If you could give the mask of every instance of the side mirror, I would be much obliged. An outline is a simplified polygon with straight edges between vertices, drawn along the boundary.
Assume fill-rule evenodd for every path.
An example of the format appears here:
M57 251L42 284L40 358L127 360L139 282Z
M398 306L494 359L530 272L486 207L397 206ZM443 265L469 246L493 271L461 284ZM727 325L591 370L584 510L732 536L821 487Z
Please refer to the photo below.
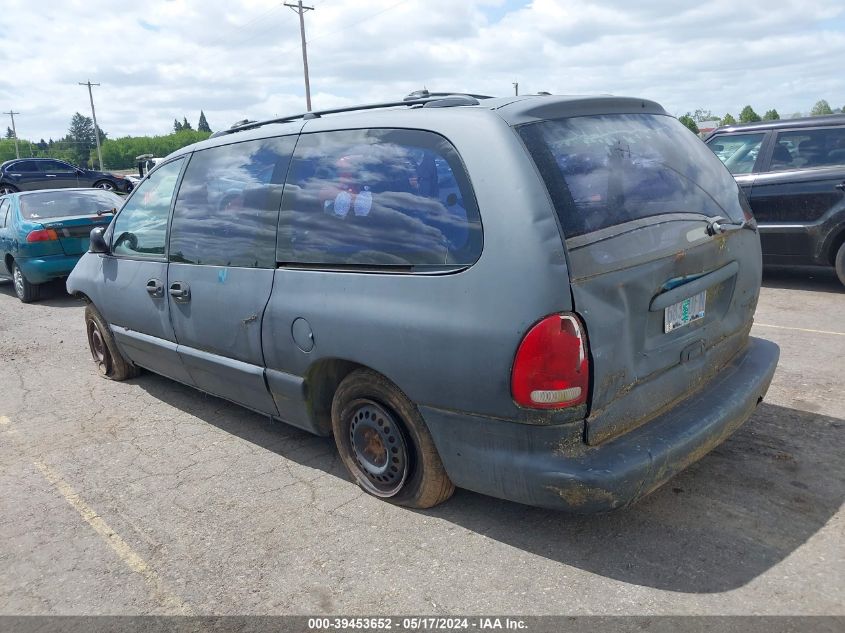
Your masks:
M105 227L95 227L90 234L90 239L89 252L94 253L108 253L109 249L104 237Z

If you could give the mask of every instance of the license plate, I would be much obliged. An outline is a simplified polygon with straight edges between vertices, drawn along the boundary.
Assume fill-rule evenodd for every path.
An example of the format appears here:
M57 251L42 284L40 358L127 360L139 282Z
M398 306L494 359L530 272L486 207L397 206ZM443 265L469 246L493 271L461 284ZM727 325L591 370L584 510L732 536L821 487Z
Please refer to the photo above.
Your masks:
M698 294L665 308L664 317L664 332L667 333L703 318L705 314L706 294L706 290Z

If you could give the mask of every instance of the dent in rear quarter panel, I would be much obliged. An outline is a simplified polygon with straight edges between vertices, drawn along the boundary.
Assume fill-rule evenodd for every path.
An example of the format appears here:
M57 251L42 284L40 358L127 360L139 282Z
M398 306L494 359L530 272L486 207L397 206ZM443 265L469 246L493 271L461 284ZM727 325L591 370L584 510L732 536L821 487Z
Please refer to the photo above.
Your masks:
M315 362L325 359L342 359L373 368L395 383L417 404L535 422L548 421L550 415L517 409L510 396L510 370L516 348L527 329L544 315L572 310L568 272L557 222L544 188L514 132L494 112L450 107L447 111L386 112L379 116L379 127L411 127L437 132L451 141L462 158L474 188L483 226L483 251L477 263L459 273L433 275L332 272L283 268L276 270L273 290L263 323L264 352L268 369L304 377ZM294 344L290 328L297 317L306 320L314 335L314 349L306 353ZM304 132L332 128L330 119L309 121Z

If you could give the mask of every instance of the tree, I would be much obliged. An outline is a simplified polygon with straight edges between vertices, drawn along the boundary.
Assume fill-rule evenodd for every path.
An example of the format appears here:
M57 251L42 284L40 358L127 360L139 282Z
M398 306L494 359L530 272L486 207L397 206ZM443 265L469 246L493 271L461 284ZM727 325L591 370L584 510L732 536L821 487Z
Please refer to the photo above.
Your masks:
M763 115L763 120L778 120L781 118L779 114L776 109L772 109L768 111Z
M735 118L729 113L728 113L722 118L721 123L723 125L729 125L736 124L737 122Z
M94 127L92 119L77 112L72 117L66 140L66 142L72 146L73 160L78 164L87 164L92 149L96 145Z
M197 131L202 132L206 132L210 133L211 130L203 111L201 111L197 127Z
M813 107L810 114L813 116L828 115L833 113L830 106L826 100L822 99L817 102Z
M191 125L188 121L186 117L183 117L183 122L181 128L183 130L190 130L192 131L193 129Z
M760 117L753 109L750 105L746 105L740 113L740 122L747 123L751 122L755 122L762 121Z
M46 151L48 148L48 144L42 137L37 145L39 149L39 150Z
M183 130L182 124L177 120L179 119L174 119L173 131L175 132L179 132Z
M699 108L692 114L692 117L697 123L714 120L715 118L711 111Z
M5 138L10 139L14 139L15 135L13 131L10 127L7 126L7 131L5 137Z
M695 120L689 112L688 112L677 119L695 134L699 134L699 130Z
M788 118L793 119L800 118L804 117L804 114L800 112L795 112Z

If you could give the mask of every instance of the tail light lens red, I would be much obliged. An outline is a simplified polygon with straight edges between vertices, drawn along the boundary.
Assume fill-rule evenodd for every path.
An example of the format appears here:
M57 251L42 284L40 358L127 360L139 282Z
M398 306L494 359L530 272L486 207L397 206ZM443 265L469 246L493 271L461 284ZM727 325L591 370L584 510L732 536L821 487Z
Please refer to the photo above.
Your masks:
M531 328L523 339L516 353L512 370L511 385L513 399L519 406L537 409L557 409L583 404L587 400L589 384L589 364L585 329L578 317L572 314L556 314L545 318Z
M53 241L59 239L56 231L52 229L37 229L39 230L34 230L27 234L26 241L32 243L32 242Z

